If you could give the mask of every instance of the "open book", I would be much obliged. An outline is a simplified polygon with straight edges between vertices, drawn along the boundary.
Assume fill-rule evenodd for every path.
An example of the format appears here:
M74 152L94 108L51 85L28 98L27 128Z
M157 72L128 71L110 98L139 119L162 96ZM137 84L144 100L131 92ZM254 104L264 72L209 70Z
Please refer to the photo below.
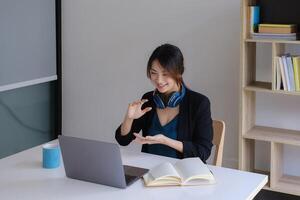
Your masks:
M210 184L215 183L215 179L213 175L206 165L198 158L188 158L177 161L174 165L167 162L159 165L150 170L148 173L143 176L144 182L146 186L161 186L184 185L191 185Z

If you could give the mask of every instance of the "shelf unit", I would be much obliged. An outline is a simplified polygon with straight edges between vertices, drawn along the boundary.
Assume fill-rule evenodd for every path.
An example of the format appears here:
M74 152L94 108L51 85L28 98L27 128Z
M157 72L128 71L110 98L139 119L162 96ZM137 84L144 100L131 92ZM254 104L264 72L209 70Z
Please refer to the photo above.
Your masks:
M283 54L285 51L285 46L289 44L300 46L300 41L292 41L265 39L251 39L249 29L249 20L247 19L248 11L247 7L251 5L258 5L262 4L264 9L273 3L277 6L281 3L285 5L295 6L296 3L300 7L300 1L290 0L242 0L241 7L242 22L241 43L241 64L240 81L240 96L239 147L239 168L242 170L255 172L265 174L269 176L269 182L264 188L269 190L291 194L300 196L300 177L287 175L283 171L283 145L292 145L300 147L300 131L290 130L271 127L258 126L255 124L256 112L256 93L260 92L275 95L289 95L297 97L300 93L300 92L291 92L280 90L275 90L275 85L274 81L266 82L256 81L256 48L257 44L263 43L271 45L272 53L272 77L275 77L274 64L274 57ZM270 171L262 171L255 169L255 141L262 141L270 143ZM291 22L285 22L288 23L295 23L300 24L300 14L298 19L291 18ZM287 13L288 17L284 17L284 20L294 15ZM285 6L282 12L285 12L289 9ZM273 23L268 21L266 19L266 23ZM276 23L284 23L280 21ZM261 12L263 12L262 7L261 8Z

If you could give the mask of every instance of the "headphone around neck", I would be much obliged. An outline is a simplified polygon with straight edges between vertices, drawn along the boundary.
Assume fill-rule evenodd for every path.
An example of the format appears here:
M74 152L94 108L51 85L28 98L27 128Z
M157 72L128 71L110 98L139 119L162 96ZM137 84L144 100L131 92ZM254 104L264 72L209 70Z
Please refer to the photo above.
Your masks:
M173 92L170 96L168 100L164 103L162 96L156 89L153 94L153 99L155 103L158 108L163 109L167 107L169 107L173 108L177 106L181 101L185 95L186 89L184 85L183 83L181 86L181 91L179 92Z

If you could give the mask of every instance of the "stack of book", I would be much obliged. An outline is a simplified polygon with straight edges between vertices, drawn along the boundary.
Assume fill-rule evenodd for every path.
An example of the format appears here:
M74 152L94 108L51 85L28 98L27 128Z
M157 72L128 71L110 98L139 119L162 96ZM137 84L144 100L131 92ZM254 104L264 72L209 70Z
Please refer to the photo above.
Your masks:
M274 84L275 82L274 87L273 89L277 90L294 91L300 91L300 56L292 56L288 54L284 55L275 57L274 69L275 75L273 78Z
M289 40L296 40L297 38L297 25L295 24L259 24L258 27L258 33L252 33L252 37L255 39L270 39Z
M258 6L248 6L248 13L247 17L248 19L250 36L254 39L270 39L289 40L297 40L297 25L295 24L270 24L260 23L260 7Z

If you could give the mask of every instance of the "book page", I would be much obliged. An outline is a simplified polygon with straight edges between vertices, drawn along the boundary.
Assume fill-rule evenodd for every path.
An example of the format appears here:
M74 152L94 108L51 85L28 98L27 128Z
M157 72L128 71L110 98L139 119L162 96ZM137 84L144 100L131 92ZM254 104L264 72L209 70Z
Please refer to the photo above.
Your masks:
M176 171L174 167L169 163L163 163L151 169L150 170L150 171L143 176L144 181L146 186L166 186L177 185L181 185L181 179L179 175Z
M181 177L183 181L184 185L185 184L190 181L190 182L194 184L198 184L198 182L214 182L214 178L212 174L208 168L207 165L202 162L198 157L193 157L195 158L188 158L177 161L175 165L174 166L178 173Z
M180 179L173 177L168 176L168 177L161 178L154 180L154 178L150 175L152 174L148 173L143 176L144 182L146 186L170 186L181 185Z
M149 171L149 172L154 179L157 179L170 176L175 177L176 177L180 178L179 174L176 171L172 165L173 164L171 164L167 162L168 163L163 163L155 167Z

